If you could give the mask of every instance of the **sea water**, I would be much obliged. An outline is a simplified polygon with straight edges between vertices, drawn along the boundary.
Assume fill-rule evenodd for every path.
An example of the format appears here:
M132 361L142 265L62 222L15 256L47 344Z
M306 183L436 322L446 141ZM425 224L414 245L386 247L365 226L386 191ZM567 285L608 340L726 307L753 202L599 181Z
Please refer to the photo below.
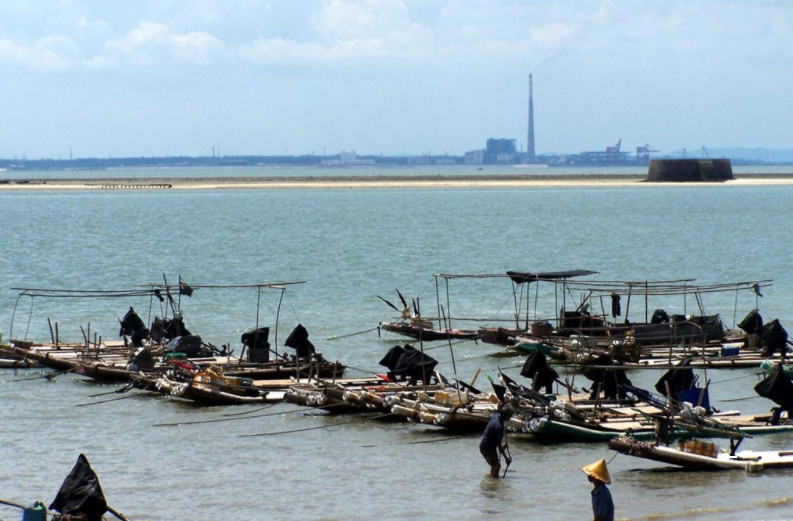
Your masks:
M106 339L118 339L118 319L132 306L145 318L165 312L149 299L18 298L20 288L117 290L182 279L193 284L238 285L262 283L304 282L279 289L197 289L191 298L180 297L188 327L207 341L240 349L240 334L258 325L278 326L277 348L296 324L304 324L319 352L350 366L350 377L381 371L377 362L390 347L406 340L374 330L379 321L396 317L378 294L401 308L397 288L426 315L438 315L437 296L456 327L469 327L464 318L494 317L476 325L509 325L516 297L506 278L454 279L436 284L436 274L502 274L507 271L594 270L593 280L696 280L700 285L772 279L760 297L750 292L704 294L703 311L719 314L730 328L757 304L765 320L778 319L791 330L793 187L724 185L520 188L89 191L0 192L0 322L6 339L49 340L49 321L58 323L61 340L82 340L81 326ZM81 451L99 474L109 504L134 520L271 520L460 519L585 518L591 514L589 486L579 467L604 457L609 462L618 519L791 519L790 471L751 476L740 473L685 473L610 452L604 444L542 444L513 435L509 441L514 460L506 480L490 480L474 436L451 437L431 427L317 413L285 404L225 422L160 426L156 424L235 418L223 415L253 411L257 406L201 407L149 394L93 396L119 388L67 374L49 382L35 369L0 372L0 498L26 503L51 501ZM479 387L500 368L517 379L522 359L492 357L496 346L467 343L425 345L444 374L470 380L480 368ZM772 404L754 394L758 369L700 371L700 382L711 381L711 402L723 411L766 412ZM744 441L744 448L789 450L793 445L790 435L771 435ZM648 304L674 313L700 314L697 302L670 298ZM552 287L538 291L536 316L551 316L559 303ZM651 389L661 372L629 372L634 383ZM631 303L634 320L643 319L645 304Z

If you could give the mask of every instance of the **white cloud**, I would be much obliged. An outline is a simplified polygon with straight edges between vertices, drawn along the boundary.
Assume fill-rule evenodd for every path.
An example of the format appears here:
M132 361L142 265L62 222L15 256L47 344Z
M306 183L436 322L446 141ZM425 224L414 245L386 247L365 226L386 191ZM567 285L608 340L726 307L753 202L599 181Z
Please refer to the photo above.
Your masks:
M79 51L78 47L70 38L58 36L49 36L35 41L28 45L24 45L5 39L0 40L0 61L6 61L24 66L31 69L40 71L49 70L61 71L70 69L75 63L75 56Z
M213 35L205 32L193 31L180 34L172 33L166 25L152 22L142 22L123 37L108 41L105 46L103 58L110 63L121 64L151 65L158 64L162 65L172 62L205 65L224 58L229 54L225 44Z
M399 61L406 60L421 61L432 55L433 35L431 30L411 21L406 6L399 0L333 0L324 3L322 11L312 18L313 25L321 40L301 42L282 38L261 38L239 47L239 54L244 60L260 64L290 64L294 65L327 63L338 64L370 59Z
M537 2L506 0L437 0L430 5L423 0L314 0L293 8L257 0L242 0L235 10L216 0L144 2L125 13L84 2L70 20L62 9L49 21L43 5L25 14L27 21L35 14L43 18L39 25L16 31L12 20L6 22L5 38L0 41L0 61L29 69L61 71L85 68L161 67L174 65L197 66L224 64L315 66L325 64L334 66L385 63L387 67L431 64L468 74L473 71L493 72L507 68L538 66L553 58L571 54L586 55L588 63L625 61L639 64L644 56L655 61L681 56L723 61L726 54L746 60L780 54L767 51L791 42L791 8L785 3L756 4L737 1L635 3L624 0ZM28 33L45 32L34 38Z
M325 3L324 9L314 17L314 22L318 30L329 41L341 41L379 39L386 35L401 32L409 32L419 29L418 24L411 23L407 8L401 0L332 0Z

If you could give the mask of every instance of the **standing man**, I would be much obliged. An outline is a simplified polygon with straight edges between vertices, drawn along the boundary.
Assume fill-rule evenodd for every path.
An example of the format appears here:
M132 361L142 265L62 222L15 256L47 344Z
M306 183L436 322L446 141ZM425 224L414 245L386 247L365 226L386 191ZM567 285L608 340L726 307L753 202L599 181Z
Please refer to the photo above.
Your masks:
M606 485L611 483L611 479L604 458L594 463L589 464L581 469L588 477L588 479L594 486L591 492L594 521L614 521L614 506L611 494Z
M504 433L504 424L512 416L513 411L510 405L503 405L501 409L491 414L490 418L482 436L481 436L479 448L482 455L491 468L490 473L490 477L499 478L501 465L499 453L503 455L509 466L512 460L505 452Z

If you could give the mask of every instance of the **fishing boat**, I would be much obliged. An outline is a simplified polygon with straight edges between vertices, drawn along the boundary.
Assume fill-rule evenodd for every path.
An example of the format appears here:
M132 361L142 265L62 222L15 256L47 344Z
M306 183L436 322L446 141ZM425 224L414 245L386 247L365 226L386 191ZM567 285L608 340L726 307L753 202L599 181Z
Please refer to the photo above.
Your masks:
M35 367L42 367L39 363L26 358L15 358L3 356L4 357L0 357L0 368L7 369L17 369ZM4 355L7 353L3 352L2 354Z
M406 322L402 321L394 322L381 321L378 327L383 330L421 341L429 342L447 340L473 340L478 338L478 332L471 330L445 329L439 329L433 328L433 322L425 320L420 323Z
M313 374L323 377L340 377L345 370L342 364L325 360L308 339L308 331L300 323L292 332L283 345L296 350L294 356L278 350L277 337L280 302L276 316L276 344L272 347L269 341L269 327L259 327L260 294L263 289L274 289L283 294L287 286L304 283L302 281L245 285L188 285L180 278L178 284L147 284L144 289L113 291L52 290L15 288L20 290L18 301L25 296L34 299L51 297L90 298L121 298L147 296L169 301L172 318L155 318L151 326L147 326L131 306L120 323L120 334L124 342L111 342L90 334L90 324L87 333L83 329L84 343L72 344L61 342L57 321L54 329L50 327L52 343L48 344L36 344L32 342L13 340L9 351L15 357L32 361L59 371L73 372L99 381L127 383L142 376L154 379L164 374L171 366L171 359L184 359L199 367L221 367L225 376L255 379L285 379ZM241 335L242 346L241 356L234 356L230 342L219 349L199 336L191 334L184 325L180 295L192 296L194 289L227 289L252 288L258 291L255 328ZM172 294L179 294L179 300L174 299Z
M552 441L606 441L626 435L642 441L657 438L661 429L669 440L686 437L723 437L727 435L757 435L793 432L793 384L779 364L763 381L754 386L759 395L770 399L779 405L768 414L741 415L738 411L710 411L707 386L700 388L696 387L696 379L689 364L682 362L662 376L656 384L656 390L663 396L659 400L646 391L627 384L619 384L620 389L642 401L628 407L608 407L597 404L551 404L547 413L524 418L518 430L541 439ZM608 383L608 369L597 384Z
M444 317L445 327L435 328L433 318L426 318L421 315L420 303L418 299L413 299L412 306L408 304L401 292L396 290L403 307L401 309L386 299L378 295L377 297L400 314L399 319L395 321L381 321L378 326L378 330L383 330L416 340L429 342L447 340L475 340L478 336L477 331L452 328L447 317Z
M643 442L631 437L618 437L609 441L609 448L619 453L638 458L669 464L689 470L708 471L741 470L752 473L761 472L767 470L793 468L793 450L785 451L758 451L746 450L737 452L733 447L728 451L719 449L714 444L697 440L692 438L679 443L673 447L665 446L653 443Z
M309 380L308 385L292 386L286 396L286 401L299 405L318 408L337 414L345 413L372 412L389 413L393 404L393 397L397 396L414 399L420 396L431 396L445 388L449 383L436 369L438 361L408 344L404 346L398 345L390 348L379 364L389 370L385 375L372 371L370 377L344 380L335 379L331 380L316 377Z
M221 369L217 367L197 368L180 361L174 361L175 370L159 376L154 382L140 382L136 385L147 389L156 388L160 393L187 400L204 405L235 405L255 403L274 403L282 401L286 393L283 384L277 385L269 388L262 385L257 385L253 379L225 375Z
M769 349L768 337L777 334L780 327L777 320L763 326L757 310L762 289L771 285L768 280L718 284L698 284L692 279L667 281L564 281L563 286L566 291L583 295L574 310L568 310L564 298L559 316L545 321L546 329L540 334L530 329L516 339L518 343L527 339L541 338L553 345L553 350L567 361L578 363L610 351L621 360L638 368L671 362L690 356L701 359L697 365L717 367L749 367L761 356L772 356L774 349ZM736 329L727 329L718 314L708 313L703 302L705 295L724 292L736 294L736 309L732 311L737 314L738 294L749 292L754 298L754 308ZM652 308L649 301L661 298L665 303L671 298L680 298L682 312L669 314L664 309ZM694 300L698 312L691 313L689 300ZM782 348L776 347L775 352L780 353ZM637 306L641 315L636 317Z

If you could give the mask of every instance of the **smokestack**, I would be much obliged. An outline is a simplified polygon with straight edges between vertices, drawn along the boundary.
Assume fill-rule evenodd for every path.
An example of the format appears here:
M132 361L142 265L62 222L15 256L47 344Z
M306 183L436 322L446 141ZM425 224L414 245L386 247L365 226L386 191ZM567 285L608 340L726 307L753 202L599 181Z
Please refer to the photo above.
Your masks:
M527 163L532 163L536 162L534 125L533 104L533 97L532 74L529 74L529 93L528 116L528 128L527 151Z

